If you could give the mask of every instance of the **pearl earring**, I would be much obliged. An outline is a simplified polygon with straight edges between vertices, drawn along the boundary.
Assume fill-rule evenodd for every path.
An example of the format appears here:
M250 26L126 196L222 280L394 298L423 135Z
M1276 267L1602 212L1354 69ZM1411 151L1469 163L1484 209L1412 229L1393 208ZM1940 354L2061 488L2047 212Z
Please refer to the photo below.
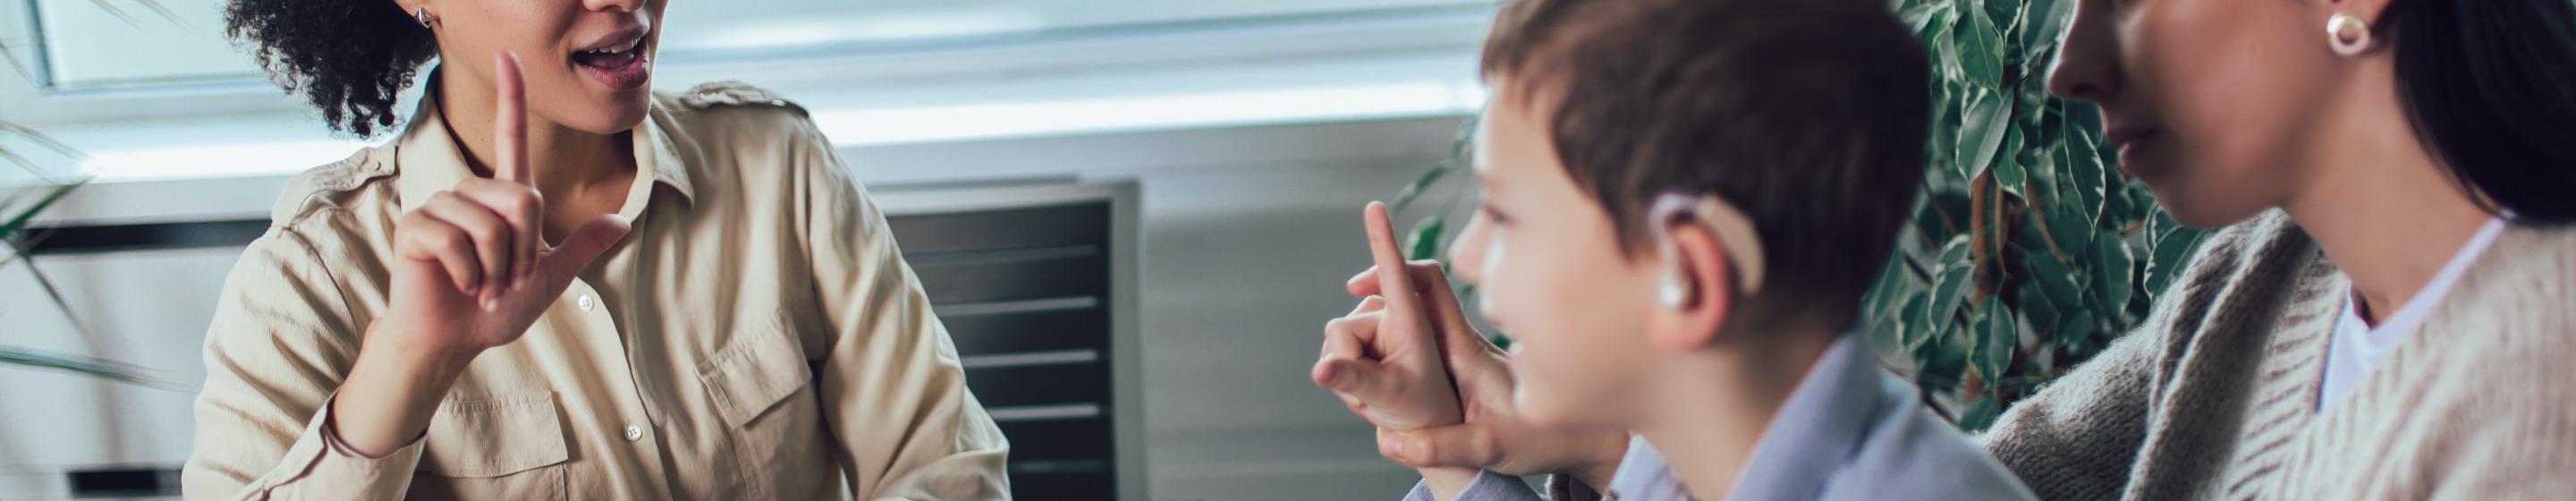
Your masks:
M2331 47L2337 54L2348 57L2356 55L2368 50L2372 44L2371 31L2367 23L2356 17L2341 13L2337 13L2330 17L2326 27Z

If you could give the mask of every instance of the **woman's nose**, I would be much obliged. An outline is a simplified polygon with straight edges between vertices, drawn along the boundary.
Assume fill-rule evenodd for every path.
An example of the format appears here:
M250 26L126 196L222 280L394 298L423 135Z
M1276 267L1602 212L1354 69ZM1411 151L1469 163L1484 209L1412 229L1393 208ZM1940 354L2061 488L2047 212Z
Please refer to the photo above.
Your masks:
M594 11L629 12L633 12L641 9L646 0L584 0L585 7Z
M2078 0L2073 16L2060 40L2058 53L2047 77L2047 87L2050 93L2063 99L2099 102L2109 99L2118 93L2117 39L2112 19L2114 13L2107 2L2100 0Z

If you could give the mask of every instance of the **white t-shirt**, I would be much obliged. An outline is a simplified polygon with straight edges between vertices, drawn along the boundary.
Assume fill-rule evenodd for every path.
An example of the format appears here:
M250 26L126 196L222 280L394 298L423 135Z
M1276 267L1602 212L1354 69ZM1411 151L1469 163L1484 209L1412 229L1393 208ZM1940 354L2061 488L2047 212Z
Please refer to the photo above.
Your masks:
M2322 411L2347 394L2408 336L2414 332L2433 308L2449 291L2468 266L2490 246L2505 225L2503 218L2494 218L2472 237L2431 280L2399 309L2374 328L2360 314L2355 293L2349 293L2331 339L2317 408Z

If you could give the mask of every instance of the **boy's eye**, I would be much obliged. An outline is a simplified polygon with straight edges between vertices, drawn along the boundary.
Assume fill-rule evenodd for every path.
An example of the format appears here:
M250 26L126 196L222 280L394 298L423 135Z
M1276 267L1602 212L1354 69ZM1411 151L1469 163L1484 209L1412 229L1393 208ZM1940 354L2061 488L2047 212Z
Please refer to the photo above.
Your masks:
M1482 204L1479 208L1480 210L1490 222L1499 225L1508 224L1511 219L1490 204Z

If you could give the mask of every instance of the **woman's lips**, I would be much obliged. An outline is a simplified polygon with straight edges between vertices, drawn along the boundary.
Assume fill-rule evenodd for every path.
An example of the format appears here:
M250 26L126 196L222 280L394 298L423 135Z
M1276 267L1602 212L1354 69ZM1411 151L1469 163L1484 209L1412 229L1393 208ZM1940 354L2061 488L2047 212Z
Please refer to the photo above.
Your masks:
M640 88L649 83L651 70L649 43L639 38L621 50L581 51L573 53L571 60L585 73L611 89L624 90Z
M2161 131L2150 127L2134 126L2114 126L2107 129L2104 138L2106 145L2117 150L2120 170L2133 176L2139 175L2132 167L2138 165L2147 144L2161 136Z

